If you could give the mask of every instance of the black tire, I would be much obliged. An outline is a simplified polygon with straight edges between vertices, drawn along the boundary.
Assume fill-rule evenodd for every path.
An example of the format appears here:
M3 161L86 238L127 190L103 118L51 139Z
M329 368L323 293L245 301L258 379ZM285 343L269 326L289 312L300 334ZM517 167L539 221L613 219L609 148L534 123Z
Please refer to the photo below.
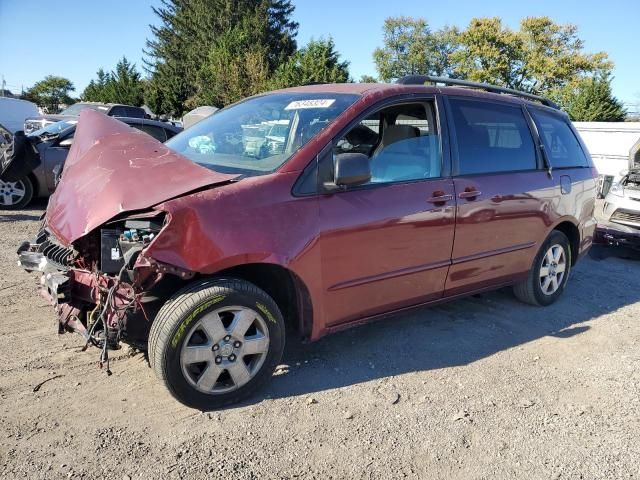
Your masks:
M14 203L4 202L0 197L0 209L9 210L18 210L23 208L27 206L31 201L33 197L34 193L34 188L33 184L31 180L27 175L16 182L6 182L8 183L12 183L19 187L21 185L24 190L24 195L18 200ZM4 186L0 186L0 190L5 187ZM0 195L2 195L1 191Z
M153 323L149 336L149 362L155 373L174 398L187 406L203 410L217 409L240 401L252 395L271 378L274 370L281 360L285 342L285 329L283 317L276 303L263 291L254 285L244 280L223 278L214 278L194 282L174 294L162 307ZM268 330L269 345L262 364L258 367L249 381L235 390L223 393L203 393L194 386L183 372L180 357L182 349L186 347L189 331L202 317L215 310L220 311L232 306L242 307L253 311L261 317Z
M559 231L553 230L542 245L539 251L534 259L532 267L526 280L513 286L513 291L516 297L521 301L532 305L543 306L548 306L555 302L562 294L564 290L570 274L572 259L572 253L570 243L565 234ZM543 268L543 259L551 247L556 245L562 247L565 257L565 273L558 286L557 290L550 294L544 293L541 282L541 268Z

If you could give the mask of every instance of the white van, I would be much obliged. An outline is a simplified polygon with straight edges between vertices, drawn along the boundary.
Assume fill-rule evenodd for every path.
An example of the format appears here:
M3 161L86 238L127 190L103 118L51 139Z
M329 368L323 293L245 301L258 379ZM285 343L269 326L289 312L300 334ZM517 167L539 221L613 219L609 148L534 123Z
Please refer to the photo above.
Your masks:
M24 123L26 118L40 115L38 108L34 103L24 100L6 97L0 97L0 124L12 133L24 129Z

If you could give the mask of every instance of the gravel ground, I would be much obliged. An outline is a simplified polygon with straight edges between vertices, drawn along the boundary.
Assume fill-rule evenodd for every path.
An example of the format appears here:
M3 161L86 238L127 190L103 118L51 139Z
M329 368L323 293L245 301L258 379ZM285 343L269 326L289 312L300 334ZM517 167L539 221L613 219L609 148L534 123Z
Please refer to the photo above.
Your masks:
M143 355L123 349L115 353L111 377L97 367L98 350L80 352L81 338L75 335L57 336L53 311L37 293L35 276L22 271L15 265L15 246L35 232L43 204L22 212L0 212L0 478L292 478L593 479L639 478L640 474L640 275L639 261L614 256L612 251L598 250L574 269L566 293L558 303L545 309L521 305L506 290L419 310L329 337L311 345L290 344L282 368L260 396L245 404L219 412L203 413L181 406L158 384Z

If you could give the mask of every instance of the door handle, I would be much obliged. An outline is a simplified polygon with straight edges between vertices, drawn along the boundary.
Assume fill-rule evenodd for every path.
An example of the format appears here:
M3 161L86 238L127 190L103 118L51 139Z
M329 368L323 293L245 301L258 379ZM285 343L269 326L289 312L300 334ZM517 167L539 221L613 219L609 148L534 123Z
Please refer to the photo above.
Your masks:
M458 196L461 199L473 199L481 195L481 192L477 190L466 190L465 188L465 191L459 193Z
M445 202L453 200L453 195L449 194L436 194L439 192L437 192L431 197L427 198L427 202L436 204L439 203L445 203Z

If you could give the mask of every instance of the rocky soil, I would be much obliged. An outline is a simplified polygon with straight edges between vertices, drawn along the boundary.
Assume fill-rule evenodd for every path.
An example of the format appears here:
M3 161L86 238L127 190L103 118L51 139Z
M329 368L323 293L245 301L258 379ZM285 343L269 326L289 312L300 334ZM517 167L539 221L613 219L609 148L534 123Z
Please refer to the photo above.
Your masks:
M143 355L120 349L112 362L112 377L98 368L98 350L80 351L82 341L77 335L57 335L53 311L37 293L35 276L21 271L16 264L15 247L34 233L44 204L25 211L0 213L0 478L104 478L108 479L177 478L343 478L518 479L619 479L640 477L640 262L619 256L613 251L598 249L575 268L563 299L544 310L520 304L505 290L412 312L329 337L309 346L290 343L281 369L261 395L244 404L218 412L202 413L181 406L158 384Z

